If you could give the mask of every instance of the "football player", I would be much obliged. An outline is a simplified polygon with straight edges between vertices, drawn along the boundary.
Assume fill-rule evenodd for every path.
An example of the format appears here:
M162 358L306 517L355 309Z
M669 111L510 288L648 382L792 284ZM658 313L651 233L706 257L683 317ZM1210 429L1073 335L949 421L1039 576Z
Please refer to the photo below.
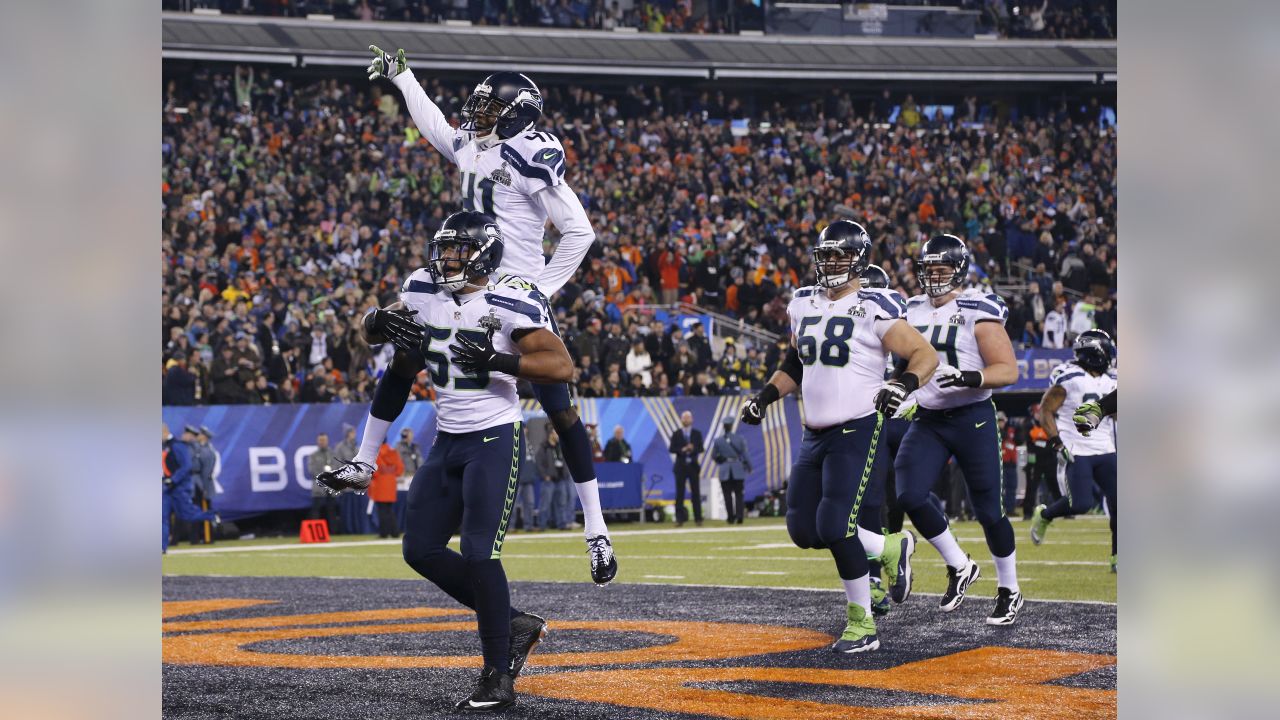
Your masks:
M861 289L859 274L866 268L872 243L861 224L839 219L823 229L812 252L817 284L796 290L788 308L792 332L792 348L761 392L744 403L741 421L759 425L769 405L803 386L813 390L805 396L805 427L801 449L792 469L787 492L787 530L798 548L829 548L846 592L847 625L831 650L844 654L871 651L880 648L871 607L868 555L879 556L884 564L898 566L902 539L882 536L878 507L874 518L860 520L860 509L867 491L886 415L894 414L902 400L932 375L938 359L923 337L904 321L905 306L899 294L887 289ZM907 360L907 368L898 379L885 383L884 370L889 351Z
M494 220L478 212L460 211L448 217L429 245L427 272L433 283L402 293L403 312L414 312L425 324L415 358L419 368L426 366L437 393L437 436L423 465L416 471L408 493L403 544L403 558L414 570L476 613L484 664L475 692L455 706L462 712L492 712L515 703L514 682L529 653L547 632L543 618L513 610L501 556L513 509L523 452L522 413L516 390L516 378L545 383L564 382L572 376L573 362L559 337L551 329L551 314L544 297L528 281L499 272L505 244ZM329 473L317 479L338 491L347 486ZM460 553L447 547L453 533L461 534Z
M1024 601L1017 581L1014 531L1003 510L1001 443L990 389L1009 385L1018 378L1012 345L1003 327L1009 311L998 295L963 289L971 257L963 240L950 234L929 238L921 249L915 272L924 293L907 300L906 320L926 337L936 351L939 365L933 380L915 392L919 406L895 458L898 500L913 524L940 553L947 567L948 585L939 605L948 613L960 607L970 584L980 576L980 566L962 551L950 529L946 516L930 499L931 489L950 456L956 457L996 566L997 598L987 624L1005 625L1014 623Z
M1113 420L1109 417L1099 418L1098 432L1082 433L1076 427L1073 416L1086 403L1094 402L1115 391L1117 382L1112 366L1115 350L1111 337L1102 330L1089 330L1080 334L1073 343L1074 360L1058 366L1050 373L1051 385L1041 400L1040 418L1049 436L1049 443L1057 450L1066 467L1066 494L1048 506L1042 504L1035 509L1030 530L1033 543L1041 544L1052 519L1086 513L1094 504L1094 485L1100 489L1108 504L1112 537L1111 570L1115 573L1117 556L1117 456Z
M403 48L393 56L372 45L374 60L368 69L369 79L388 78L402 93L415 124L436 150L459 168L463 207L495 218L506 243L501 270L528 280L548 299L560 290L578 267L596 237L580 201L564 179L565 157L560 141L553 135L533 127L542 114L542 96L530 78L515 72L496 72L479 83L462 108L462 126L455 130L420 85L406 61ZM573 404L568 383L537 383L534 393L562 441L566 463L583 509L584 529L593 582L604 586L616 576L617 566L601 509L590 440ZM387 372L379 381L374 402L377 409L368 416L358 456L337 471L354 488L371 476L377 451L390 425L402 411L413 383L399 372ZM559 229L562 237L550 262L543 265L543 228L548 219ZM421 268L406 278L405 290L431 286L431 280ZM396 321L387 313L369 320L381 329ZM377 393L385 392L386 400L379 404ZM553 319L550 331L559 334Z

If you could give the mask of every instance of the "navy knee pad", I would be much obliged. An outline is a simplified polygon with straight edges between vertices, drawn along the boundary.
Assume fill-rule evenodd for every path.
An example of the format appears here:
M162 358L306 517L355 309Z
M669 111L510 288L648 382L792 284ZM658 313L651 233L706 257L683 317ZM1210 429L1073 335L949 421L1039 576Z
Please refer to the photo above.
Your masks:
M822 547L824 545L819 541L812 517L804 517L801 513L794 511L788 511L786 517L786 526L790 537L796 546L803 549L813 549Z

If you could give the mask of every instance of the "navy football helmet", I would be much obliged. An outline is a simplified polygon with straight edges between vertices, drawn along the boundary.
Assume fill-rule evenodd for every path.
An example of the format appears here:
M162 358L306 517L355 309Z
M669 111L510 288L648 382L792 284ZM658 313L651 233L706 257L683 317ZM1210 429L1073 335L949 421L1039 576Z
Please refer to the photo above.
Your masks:
M499 140L507 140L529 129L542 116L543 102L540 91L531 79L521 73L509 72L498 72L490 75L477 85L461 110L461 131L474 133L479 137L495 136Z
M957 236L946 234L932 237L922 246L916 268L916 278L929 297L940 297L963 287L970 261L970 254L964 241ZM945 272L939 273L936 268L941 268Z
M876 288L887 289L890 285L890 280L889 276L885 270L879 266L871 264L861 274L861 283L863 288Z
M1081 333L1075 340L1072 348L1078 365L1089 371L1100 373L1107 371L1112 364L1115 354L1115 346L1109 334L1101 330L1093 329Z
M836 220L822 230L812 251L813 264L818 285L830 289L838 288L850 282L854 276L859 275L868 267L872 241L863 226L848 220Z
M470 211L459 211L448 217L428 245L428 258L426 267L434 282L446 291L456 292L476 278L486 278L497 271L503 257L504 245L498 226L492 218L482 213Z

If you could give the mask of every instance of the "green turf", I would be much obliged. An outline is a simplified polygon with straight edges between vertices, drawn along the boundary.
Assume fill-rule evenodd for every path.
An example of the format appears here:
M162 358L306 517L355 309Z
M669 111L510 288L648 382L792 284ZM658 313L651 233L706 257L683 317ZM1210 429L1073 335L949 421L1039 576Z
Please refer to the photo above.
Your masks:
M829 553L792 547L781 519L749 519L746 525L732 528L709 520L704 528L625 524L614 525L614 546L621 566L617 582L821 588L840 588ZM365 536L342 536L325 545L301 545L292 537L219 542L204 553L202 548L175 547L163 560L163 572L172 575L300 576L383 578L418 578L402 560L398 541L381 541ZM1054 523L1043 546L1031 544L1026 522L1013 521L1019 548L1019 581L1027 599L1086 600L1116 602L1116 576L1109 573L1110 537L1105 517L1092 516ZM503 549L504 566L511 580L586 582L590 577L581 533L510 534ZM980 595L994 595L994 570L979 525L969 522L953 525L962 547L982 565L982 577L974 587ZM917 592L940 593L945 586L945 573L938 554L921 539L915 558Z

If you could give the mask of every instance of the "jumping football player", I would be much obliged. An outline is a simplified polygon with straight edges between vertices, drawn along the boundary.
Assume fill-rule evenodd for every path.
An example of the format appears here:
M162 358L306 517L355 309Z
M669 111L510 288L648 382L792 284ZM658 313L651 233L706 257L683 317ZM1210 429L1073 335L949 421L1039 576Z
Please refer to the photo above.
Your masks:
M375 57L368 69L369 79L388 78L402 93L415 124L436 150L459 168L463 207L495 218L506 244L501 271L528 279L547 298L554 296L575 272L596 237L583 206L564 179L565 159L561 143L553 134L533 128L542 113L542 96L530 78L515 72L496 72L479 83L462 108L462 127L453 128L410 71L402 48L393 56L371 45ZM564 446L565 459L581 504L592 580L600 586L611 582L618 569L601 509L590 439L573 405L568 383L541 383L533 385L535 394ZM393 370L380 378L357 458L336 471L354 488L371 476L380 444L407 401L414 379ZM544 267L543 228L549 218L562 235L553 257ZM406 277L405 288L427 287L431 281L422 269ZM369 322L392 322L385 314ZM550 331L559 334L553 319Z
M860 288L860 274L867 265L871 242L863 226L840 219L823 230L812 252L817 284L797 290L788 308L792 332L792 349L760 393L743 404L741 421L759 425L769 404L803 386L812 390L805 396L805 427L802 445L789 479L786 517L789 536L799 548L829 548L846 591L847 626L831 650L842 653L873 651L880 646L871 607L868 554L882 558L903 546L901 539L882 536L878 511L870 521L860 520L860 508L867 492L885 414L894 414L902 400L931 375L938 359L923 337L904 322L905 305L896 291ZM907 359L907 368L897 381L884 382L884 368L889 351ZM909 562L909 558L896 555L885 565ZM910 577L909 566L899 576Z
M416 357L419 367L427 367L437 393L437 436L423 465L416 471L408 493L403 548L405 562L460 603L476 611L484 665L476 690L455 707L462 712L492 712L515 703L514 682L527 657L547 630L543 618L513 610L501 558L505 536L512 516L523 449L522 414L516 391L516 378L545 383L563 382L572 376L572 360L559 337L551 329L551 314L544 297L529 283L512 275L497 275L505 249L500 230L491 218L478 212L462 211L448 217L429 245L427 273L433 278L430 287L415 287L401 294L403 305L425 323ZM338 491L347 488L337 479L323 473L318 480ZM455 531L461 535L460 554L447 546Z
M979 566L962 551L950 529L946 516L930 499L931 489L950 456L956 457L996 567L997 598L987 624L1005 625L1014 623L1024 601L1017 580L1014 531L1003 510L1001 444L991 389L1012 384L1018 377L1012 345L1003 327L1009 311L997 295L962 289L971 259L964 241L950 234L931 237L921 249L915 272L924 293L907 300L907 321L924 335L936 351L940 364L933 380L915 392L919 406L895 458L898 501L914 525L939 552L947 566L948 585L939 605L947 613L959 608L971 583L981 576Z
M1106 417L1096 426L1101 432L1085 434L1078 431L1071 417L1083 406L1114 392L1118 383L1111 367L1116 351L1109 335L1102 330L1089 330L1080 334L1073 343L1074 360L1058 366L1050 373L1051 385L1042 398L1040 416L1052 444L1066 464L1066 495L1047 506L1041 504L1035 509L1030 530L1033 543L1041 544L1052 519L1085 513L1093 506L1095 485L1101 490L1108 504L1112 539L1111 568L1115 573L1117 556L1117 458L1113 419Z

